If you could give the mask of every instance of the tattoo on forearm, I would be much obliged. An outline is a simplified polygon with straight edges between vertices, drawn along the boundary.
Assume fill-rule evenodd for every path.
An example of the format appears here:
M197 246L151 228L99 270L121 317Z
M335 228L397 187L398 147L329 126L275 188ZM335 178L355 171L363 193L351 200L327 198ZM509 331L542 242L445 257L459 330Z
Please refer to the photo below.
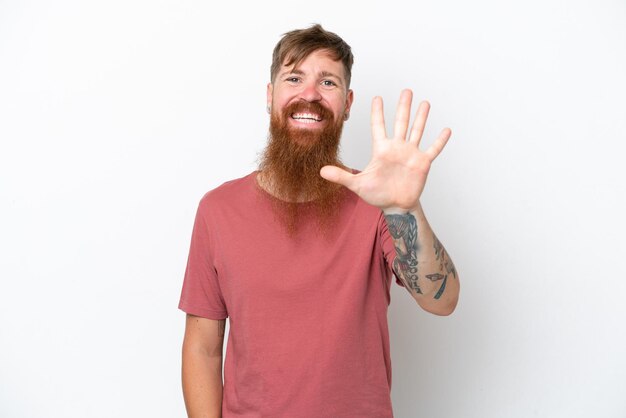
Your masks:
M446 286L447 278L448 280L448 275L446 275L443 280L442 284L440 288L437 292L434 297L434 299L440 299L440 298L444 291Z
M456 269L453 263L448 256L445 265L445 266L447 273L452 273L456 279L457 277L458 279Z
M435 253L435 256L437 260L440 260L443 250L443 246L436 236L433 233L433 239L434 241L433 245Z
M456 279L457 277L457 273L455 267L453 263L442 244L433 233L433 238L434 242L433 246L435 251L436 259L440 261L440 269L441 271L445 270L448 274L452 273Z
M436 260L440 261L439 267L440 271L444 271L448 274L443 275L439 273L430 274L430 275L425 276L432 281L444 279L440 288L433 298L438 299L442 296L445 289L448 277L451 273L455 278L458 278L456 270L454 265L438 238L433 234L433 248L434 246Z
M445 276L439 273L436 273L432 274L426 275L426 278L433 282L436 281L441 280L445 278Z
M418 281L418 268L417 253L418 249L417 234L417 223L415 218L411 213L405 214L393 214L385 215L389 231L394 241L396 252L393 269L403 282L408 289L412 289L415 293L422 294Z

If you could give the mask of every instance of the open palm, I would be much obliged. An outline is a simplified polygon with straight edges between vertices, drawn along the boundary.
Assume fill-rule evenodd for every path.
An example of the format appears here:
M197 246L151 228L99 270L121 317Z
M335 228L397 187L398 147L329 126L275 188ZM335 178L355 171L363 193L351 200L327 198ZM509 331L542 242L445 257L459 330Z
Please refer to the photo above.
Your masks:
M402 91L396 112L393 137L388 138L386 134L382 98L376 97L372 101L371 126L373 139L371 160L361 173L353 174L334 166L324 166L319 174L325 179L342 185L353 191L368 203L384 210L410 211L417 206L432 163L445 146L451 135L451 129L444 128L433 144L425 152L419 149L430 106L426 101L421 102L407 140L407 136L412 98L412 92L408 89Z

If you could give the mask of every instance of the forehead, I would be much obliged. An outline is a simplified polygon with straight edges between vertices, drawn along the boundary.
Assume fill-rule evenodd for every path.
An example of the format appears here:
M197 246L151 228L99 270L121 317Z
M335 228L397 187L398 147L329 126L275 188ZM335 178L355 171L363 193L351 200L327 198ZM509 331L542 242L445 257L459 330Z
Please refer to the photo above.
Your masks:
M287 56L281 66L281 73L296 72L294 71L307 73L311 72L316 73L330 73L342 78L345 78L344 68L343 63L339 60L334 59L330 51L323 49L314 51L298 62L287 65L291 60L291 56Z

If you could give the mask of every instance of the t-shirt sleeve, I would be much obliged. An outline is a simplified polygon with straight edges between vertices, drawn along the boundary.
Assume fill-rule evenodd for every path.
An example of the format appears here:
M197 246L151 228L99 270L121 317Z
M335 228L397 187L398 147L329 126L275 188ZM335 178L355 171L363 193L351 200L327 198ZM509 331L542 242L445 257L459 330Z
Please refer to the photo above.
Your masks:
M399 278L396 273L393 269L393 263L396 256L396 252L393 240L389 231L387 223L383 213L381 211L378 228L384 256L386 264L393 274L395 278L398 285L405 287L403 283Z
M208 212L206 197L200 203L196 214L181 295L178 307L186 313L210 319L218 320L227 318L228 314L220 286L214 260L214 248L213 241L208 221Z

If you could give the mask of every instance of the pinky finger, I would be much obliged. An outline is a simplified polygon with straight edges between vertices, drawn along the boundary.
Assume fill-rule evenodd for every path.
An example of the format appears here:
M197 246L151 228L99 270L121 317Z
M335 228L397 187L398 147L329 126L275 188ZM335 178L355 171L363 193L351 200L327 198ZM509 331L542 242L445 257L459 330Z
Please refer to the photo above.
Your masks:
M441 152L447 143L452 133L450 128L444 128L437 139L435 141L426 151L426 154L430 157L431 161L435 159Z

